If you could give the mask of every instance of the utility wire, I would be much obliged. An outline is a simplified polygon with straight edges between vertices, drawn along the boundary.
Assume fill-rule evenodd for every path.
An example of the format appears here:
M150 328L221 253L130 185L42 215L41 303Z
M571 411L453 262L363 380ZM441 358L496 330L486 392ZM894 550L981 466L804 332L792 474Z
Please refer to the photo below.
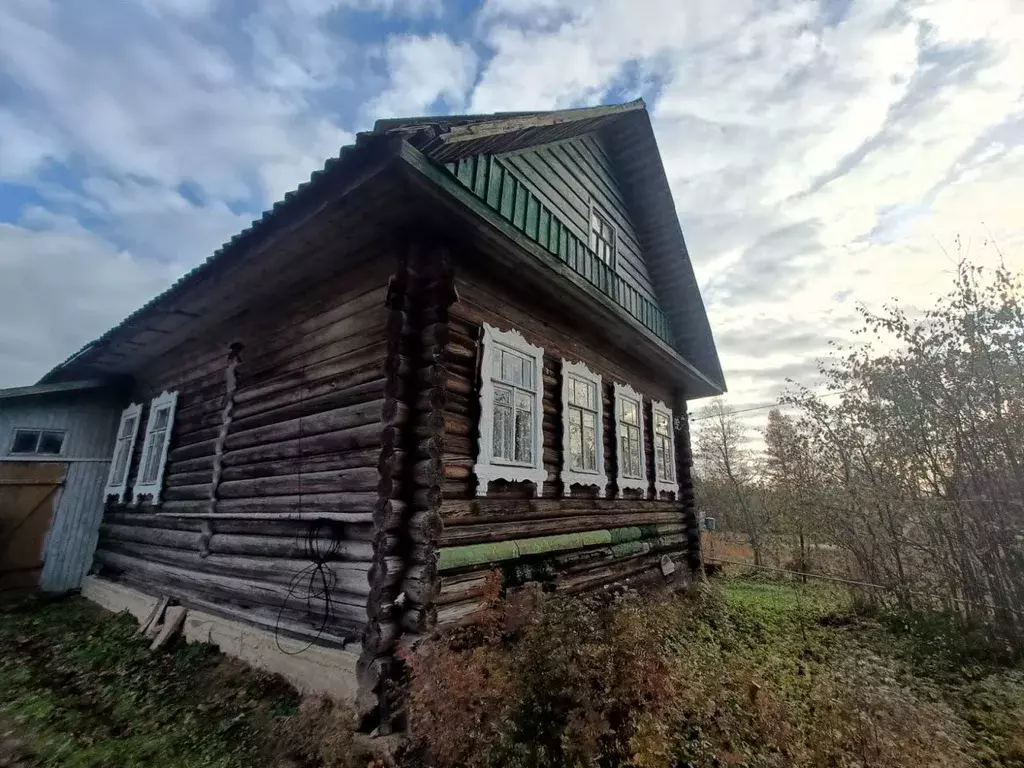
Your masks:
M773 402L774 403L733 410L722 413L713 413L697 416L690 416L690 423L721 417L719 416L729 416L769 409L793 404ZM848 389L839 391L826 393L818 395L810 395L811 399L819 400L828 397L832 397L848 393L854 391L854 389Z

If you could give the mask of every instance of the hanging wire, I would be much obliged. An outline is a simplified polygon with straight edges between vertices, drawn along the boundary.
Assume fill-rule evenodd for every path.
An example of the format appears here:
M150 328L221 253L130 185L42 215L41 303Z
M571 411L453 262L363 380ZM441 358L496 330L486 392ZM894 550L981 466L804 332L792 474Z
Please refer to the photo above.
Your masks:
M304 540L304 557L311 563L297 572L290 580L288 590L278 612L275 628L275 640L278 650L288 655L297 655L309 649L319 640L335 618L333 593L337 584L337 577L329 564L339 556L343 537L339 531L341 524L325 518L319 518L310 522L306 528ZM314 636L299 650L286 650L281 643L281 625L285 611L292 607L294 601L304 606L306 617L313 620ZM305 396L305 388L300 384L299 414L297 426L298 464L297 470L298 484L298 513L304 512L302 488L304 456L302 443Z
M331 561L336 560L341 548L341 537L334 534L337 523L326 519L317 519L310 523L305 534L304 547L305 558L310 560L310 564L296 573L290 581L288 591L278 613L275 629L275 639L278 650L289 655L299 655L317 642L331 623L335 615L333 595L337 582L337 577L330 566ZM293 601L305 606L305 616L316 619L314 636L306 645L297 650L286 650L281 643L281 625L285 611L294 605Z

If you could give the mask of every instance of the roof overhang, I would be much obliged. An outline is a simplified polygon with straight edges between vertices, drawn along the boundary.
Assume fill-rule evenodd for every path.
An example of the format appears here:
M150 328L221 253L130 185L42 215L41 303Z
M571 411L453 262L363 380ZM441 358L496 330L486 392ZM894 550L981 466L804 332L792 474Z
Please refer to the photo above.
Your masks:
M500 267L514 267L543 293L569 284L573 291L559 290L562 303L606 329L609 339L679 379L688 399L720 394L725 388L714 344L645 105L640 101L622 105L542 113L520 113L496 116L379 121L373 133L364 133L301 186L168 289L40 379L43 385L128 373L198 333L236 314L255 299L279 293L324 270L339 268L346 258L357 262L360 243L396 231L404 220L418 216L422 205L411 205L411 193L426 199L456 218L475 224L470 229ZM569 268L527 238L461 187L440 164L471 155L504 152L573 137L596 129L613 138L631 195L642 202L633 212L664 310L670 318L678 348L670 347ZM309 243L328 231L333 239L330 248L312 248Z
M50 384L40 384L29 386L0 389L0 401L5 401L24 398L99 389L106 387L109 382L103 379L89 379L87 380L59 382Z

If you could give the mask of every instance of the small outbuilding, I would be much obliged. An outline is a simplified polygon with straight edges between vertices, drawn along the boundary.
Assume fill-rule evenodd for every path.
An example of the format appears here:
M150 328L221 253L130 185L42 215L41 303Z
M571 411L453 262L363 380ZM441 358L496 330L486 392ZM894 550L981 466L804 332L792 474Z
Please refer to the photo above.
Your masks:
M37 590L60 592L78 588L92 561L103 511L101 500L123 403L114 387L97 380L64 382L0 390L0 594Z

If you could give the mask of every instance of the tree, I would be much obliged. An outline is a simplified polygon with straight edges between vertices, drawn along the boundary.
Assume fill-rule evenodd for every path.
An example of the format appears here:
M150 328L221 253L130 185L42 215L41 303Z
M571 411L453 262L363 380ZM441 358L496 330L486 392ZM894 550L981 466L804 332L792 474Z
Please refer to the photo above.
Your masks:
M747 534L756 565L762 564L764 535L767 522L763 505L758 503L754 493L756 478L751 454L747 447L747 429L735 415L729 412L720 398L716 398L696 415L699 425L695 458L705 505L733 511L737 518L730 526ZM722 518L729 520L728 512Z

